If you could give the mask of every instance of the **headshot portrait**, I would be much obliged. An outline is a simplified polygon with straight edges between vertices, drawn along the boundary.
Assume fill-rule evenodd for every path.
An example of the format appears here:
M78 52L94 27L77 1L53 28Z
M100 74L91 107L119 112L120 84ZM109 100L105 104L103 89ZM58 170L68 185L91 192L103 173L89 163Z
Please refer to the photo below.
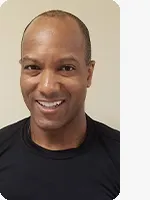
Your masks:
M0 83L1 94L0 131L0 192L5 199L12 200L29 200L33 199L40 200L58 199L73 200L111 200L116 198L120 192L120 93L120 71L120 12L119 7L113 0L75 1L46 0L40 1L9 0L0 7L0 28L1 32L0 43L1 64Z

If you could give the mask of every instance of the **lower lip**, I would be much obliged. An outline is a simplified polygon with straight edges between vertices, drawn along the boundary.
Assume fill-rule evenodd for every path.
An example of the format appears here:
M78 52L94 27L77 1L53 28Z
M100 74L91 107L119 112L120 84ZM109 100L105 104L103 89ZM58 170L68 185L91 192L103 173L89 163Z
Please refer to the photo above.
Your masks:
M53 114L57 112L57 110L58 112L60 108L64 105L65 101L63 101L60 105L55 108L50 109L52 108L47 108L41 105L37 102L35 103L37 104L39 109L40 109L41 112L48 114Z

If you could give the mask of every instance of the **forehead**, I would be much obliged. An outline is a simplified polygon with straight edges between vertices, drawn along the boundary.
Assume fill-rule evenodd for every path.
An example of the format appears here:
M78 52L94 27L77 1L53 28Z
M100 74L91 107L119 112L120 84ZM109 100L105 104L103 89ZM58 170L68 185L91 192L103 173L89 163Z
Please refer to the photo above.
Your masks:
M50 56L51 55L56 54L60 54L60 56L67 54L74 54L77 56L81 56L83 57L85 53L85 41L82 33L76 21L68 17L59 18L55 18L41 17L43 18L36 19L28 28L25 33L22 45L22 53L23 55L28 54L35 54L40 56L41 54Z

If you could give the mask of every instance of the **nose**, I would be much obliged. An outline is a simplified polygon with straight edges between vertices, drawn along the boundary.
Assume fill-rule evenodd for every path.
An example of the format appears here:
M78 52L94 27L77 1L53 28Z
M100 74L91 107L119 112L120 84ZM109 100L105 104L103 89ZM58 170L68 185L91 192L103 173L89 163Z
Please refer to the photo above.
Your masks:
M42 94L47 97L48 96L49 96L54 93L56 93L60 91L60 84L58 78L58 77L53 71L49 70L43 70L43 72L41 73L39 82L38 87L38 91Z

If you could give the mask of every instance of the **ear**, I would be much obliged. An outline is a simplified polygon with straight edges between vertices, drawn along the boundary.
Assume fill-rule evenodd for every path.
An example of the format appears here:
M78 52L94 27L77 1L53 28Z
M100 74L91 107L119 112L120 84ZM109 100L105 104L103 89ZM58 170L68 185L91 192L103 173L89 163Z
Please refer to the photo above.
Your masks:
M88 71L87 82L87 88L89 88L91 86L93 74L95 63L95 61L93 60L91 60L87 67L88 67Z

